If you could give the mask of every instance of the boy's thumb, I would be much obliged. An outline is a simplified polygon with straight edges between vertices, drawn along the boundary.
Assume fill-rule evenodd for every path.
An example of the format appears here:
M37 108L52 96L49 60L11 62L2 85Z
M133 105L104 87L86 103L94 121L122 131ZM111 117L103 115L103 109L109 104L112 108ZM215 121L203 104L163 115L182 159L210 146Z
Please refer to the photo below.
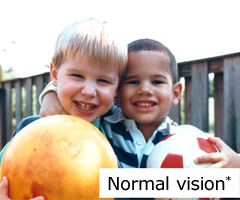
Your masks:
M8 189L8 181L6 177L3 177L2 182L0 184L0 190L3 191L6 189L6 193Z
M3 177L2 182L0 184L0 199L9 200L10 200L8 196L8 181L6 177Z

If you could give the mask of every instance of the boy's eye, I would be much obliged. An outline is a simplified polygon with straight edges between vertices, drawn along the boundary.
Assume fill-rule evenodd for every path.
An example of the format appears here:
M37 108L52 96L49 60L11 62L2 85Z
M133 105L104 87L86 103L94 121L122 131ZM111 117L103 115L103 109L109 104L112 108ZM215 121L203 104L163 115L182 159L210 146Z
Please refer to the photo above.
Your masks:
M109 84L110 84L110 81L103 79L98 79L98 82Z
M151 82L153 83L151 84L162 84L164 82L159 80L155 80Z
M73 74L71 75L77 78L85 78L80 74Z
M135 80L131 80L133 81L127 81L126 83L128 84L137 85L139 82Z

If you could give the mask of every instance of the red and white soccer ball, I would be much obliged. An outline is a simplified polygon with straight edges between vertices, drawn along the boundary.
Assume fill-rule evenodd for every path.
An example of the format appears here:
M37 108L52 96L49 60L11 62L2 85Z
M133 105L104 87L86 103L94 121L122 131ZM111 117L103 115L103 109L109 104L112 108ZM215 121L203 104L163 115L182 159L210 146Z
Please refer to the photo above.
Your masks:
M160 141L154 148L150 154L147 163L147 168L203 168L211 165L210 163L200 164L195 164L194 161L195 158L204 154L214 152L218 152L217 148L210 142L207 139L209 135L192 126L186 125L176 127L176 133L169 136Z

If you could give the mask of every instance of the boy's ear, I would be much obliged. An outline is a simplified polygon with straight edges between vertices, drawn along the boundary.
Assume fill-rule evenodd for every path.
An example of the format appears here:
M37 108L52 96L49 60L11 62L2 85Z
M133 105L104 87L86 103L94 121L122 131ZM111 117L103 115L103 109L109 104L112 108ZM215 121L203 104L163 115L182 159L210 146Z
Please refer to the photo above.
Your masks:
M179 82L178 82L174 84L173 89L173 97L172 104L175 106L177 106L181 97L182 89L182 84Z
M57 86L57 76L58 72L57 74L57 69L55 65L51 62L50 65L50 73L52 84L55 86Z

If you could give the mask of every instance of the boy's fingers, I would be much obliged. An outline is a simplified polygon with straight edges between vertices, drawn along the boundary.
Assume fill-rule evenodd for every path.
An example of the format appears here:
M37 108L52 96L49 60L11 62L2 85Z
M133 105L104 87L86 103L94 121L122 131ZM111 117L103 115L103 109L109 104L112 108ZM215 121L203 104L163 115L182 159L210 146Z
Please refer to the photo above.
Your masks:
M0 199L3 200L11 200L8 196L8 181L6 177L3 177L2 182L0 184Z
M2 182L0 184L0 188L5 187L3 186L8 185L8 181L6 177L3 177Z
M210 154L212 153L204 155L203 155L199 157L198 157L194 160L196 164L207 163L216 163L220 161L222 157L218 154L214 153Z
M207 168L223 168L224 167L222 163L221 162L217 162L219 163L216 163L212 165L211 165Z
M8 193L8 181L6 177L3 177L2 182L0 184L0 191L2 192L5 191L3 192Z
M221 151L223 146L222 147L222 142L220 138L214 137L208 137L208 140L212 143L217 147L219 151Z

